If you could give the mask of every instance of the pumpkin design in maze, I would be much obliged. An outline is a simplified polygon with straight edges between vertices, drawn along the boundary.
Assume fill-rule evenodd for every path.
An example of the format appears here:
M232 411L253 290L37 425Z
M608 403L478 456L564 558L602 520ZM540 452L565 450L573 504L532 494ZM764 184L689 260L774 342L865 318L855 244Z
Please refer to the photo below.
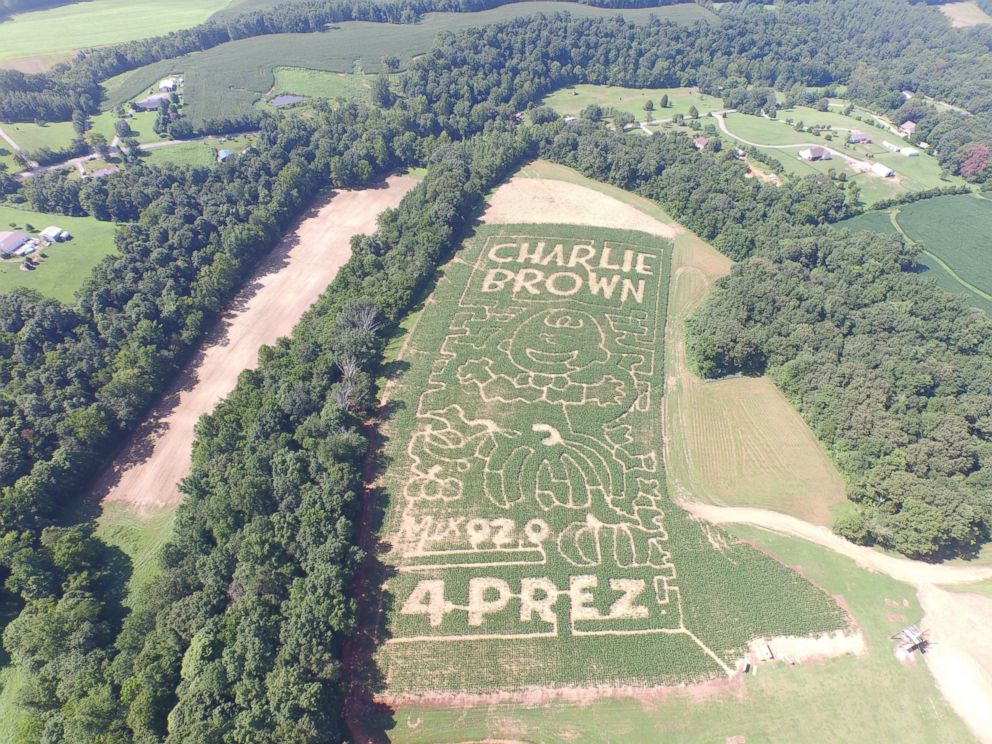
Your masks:
M665 313L670 245L657 237L619 231L580 235L574 228L535 234L533 226L519 232L504 228L478 238L475 245L452 263L412 335L411 369L395 392L409 406L387 478L394 504L385 535L397 573L388 582L392 606L385 659L393 682L407 679L417 665L423 683L433 678L421 663L423 648L436 647L440 658L499 643L505 654L561 656L572 643L632 644L652 638L703 676L731 672L728 647L712 647L689 628L681 591L679 556L672 543L672 517L679 532L689 520L666 498L660 436ZM512 679L512 660L488 684L509 688L526 682L547 684L616 681L616 670L581 680L551 664L546 678ZM463 674L438 673L466 689Z

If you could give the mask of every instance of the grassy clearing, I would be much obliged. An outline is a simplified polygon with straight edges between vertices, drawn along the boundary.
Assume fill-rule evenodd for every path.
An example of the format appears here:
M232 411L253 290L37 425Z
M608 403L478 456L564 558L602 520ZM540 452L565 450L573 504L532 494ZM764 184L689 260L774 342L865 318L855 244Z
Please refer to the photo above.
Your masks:
M45 10L18 14L11 19L0 24L0 59L7 60L27 59L68 52L87 47L100 46L164 34L203 22L214 12L226 6L229 0L97 0L90 0Z
M6 123L2 126L9 136L24 150L31 153L45 147L55 150L64 149L78 136L73 128L72 122L52 122L39 126L33 123Z
M620 12L572 3L540 1L511 4L490 10L470 13L428 13L420 24L409 25L345 22L321 34L279 34L236 41L180 58L148 65L107 83L108 99L111 106L129 100L169 72L180 71L185 75L186 114L195 122L211 117L231 115L248 110L276 85L275 70L282 68L301 68L326 72L351 73L357 68L373 73L382 72L381 57L395 54L405 66L412 57L428 51L437 34L542 13L566 11L577 17L601 17L615 15ZM621 11L633 23L645 23L653 16L688 23L698 20L717 21L715 14L694 3L681 5Z
M279 68L275 70L274 94L294 94L311 98L342 99L361 101L368 99L371 89L371 78L361 74L349 73L322 72L316 70L297 68Z
M125 503L112 503L105 506L97 520L97 536L109 545L119 548L132 561L132 573L128 583L128 605L134 607L142 601L147 590L160 571L157 556L170 537L175 518L175 510L162 510L139 516Z
M860 569L852 561L805 542L753 528L733 526L731 532L795 567L830 594L841 596L866 637L869 651L862 657L843 657L791 667L780 664L761 666L758 675L744 677L740 691L674 692L660 700L600 699L581 705L558 702L537 706L504 704L443 711L433 707L403 706L395 713L396 725L389 735L395 742L472 741L508 739L533 741L616 742L666 741L712 743L740 735L750 742L829 741L967 742L976 741L940 695L925 664L901 665L894 657L889 636L908 620L917 622L922 614L912 588L883 576ZM885 603L887 599L902 606L896 610Z
M141 156L142 162L152 165L159 165L169 163L183 165L209 166L217 162L217 152L222 149L226 149L238 154L253 143L254 138L251 134L237 136L185 142L144 150Z
M702 94L697 89L682 88L639 89L584 84L558 90L541 101L564 115L577 115L588 105L595 104L605 107L610 107L632 114L639 122L648 118L643 106L650 99L655 107L650 119L669 119L678 114L688 115L689 108L693 106L702 114L723 108L722 99ZM668 95L670 107L662 109L659 102L663 95Z
M976 2L970 0L966 2L957 2L938 5L939 10L951 21L951 25L956 28L976 26L992 23L992 18L979 7Z
M757 635L800 634L845 626L843 616L827 597L780 564L693 521L667 500L660 451L664 372L662 354L668 276L669 242L643 233L559 225L490 225L480 228L446 270L414 326L403 340L403 353L388 392L396 413L387 426L389 468L384 478L391 506L383 533L394 549L386 558L399 571L388 583L388 636L381 655L391 693L471 692L539 686L675 683L722 676L733 667L749 640ZM633 605L616 604L628 588ZM512 290L514 280L539 282Z
M861 187L863 203L868 204L905 193L952 185L965 185L961 178L942 175L938 161L921 150L919 157L909 157L886 150L881 143L887 141L901 147L910 145L883 126L866 123L834 111L821 112L806 106L779 111L777 120L737 113L726 116L727 129L735 136L763 147L763 151L780 160L789 172L799 176L832 171L843 172ZM886 179L870 174L858 173L847 166L842 158L835 157L832 161L808 163L798 159L798 145L822 144L858 160L883 163L895 171L896 177ZM833 131L814 135L807 132L798 132L786 122L787 118L808 126L831 126ZM850 130L864 131L872 137L873 142L864 146L846 143Z
M72 241L51 246L43 251L47 256L34 271L20 271L21 258L0 260L0 293L21 287L33 289L44 295L66 302L71 302L75 291L80 288L96 265L103 257L116 251L113 239L115 225L86 217L72 217L41 213L0 205L0 230L11 230L10 222L23 231L28 224L38 231L50 225L57 225L70 232L74 237Z

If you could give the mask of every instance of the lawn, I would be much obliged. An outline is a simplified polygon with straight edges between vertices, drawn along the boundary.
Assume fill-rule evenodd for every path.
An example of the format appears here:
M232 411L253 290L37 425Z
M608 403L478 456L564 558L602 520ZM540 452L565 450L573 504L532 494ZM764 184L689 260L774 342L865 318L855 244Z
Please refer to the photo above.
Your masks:
M31 154L44 147L54 150L60 150L70 145L73 140L77 138L72 122L50 122L39 126L33 123L6 123L2 126L9 136L24 150Z
M846 627L846 619L829 598L781 564L694 521L668 500L660 450L665 372L663 354L670 243L643 233L576 226L507 224L482 226L449 264L405 341L388 392L396 413L387 424L384 483L390 502L382 538L394 548L384 559L398 571L387 583L388 637L379 658L393 693L484 691L539 686L678 683L723 676L733 668L750 639L760 635L799 634Z
M763 151L779 159L790 173L801 176L817 172L824 173L831 169L845 173L862 188L862 201L868 204L903 193L964 184L960 178L943 176L938 161L921 150L919 157L909 157L886 150L880 143L887 141L901 147L910 145L886 129L833 111L822 112L806 107L778 111L777 119L734 113L726 117L727 128L733 135L760 146ZM858 160L882 162L896 172L896 177L885 179L871 174L857 173L847 166L842 158L836 157L831 161L810 163L798 159L798 145L822 144ZM787 118L808 126L831 126L834 132L822 132L819 136L804 132L798 132L786 122ZM866 145L847 144L848 131L855 129L866 132L874 141Z
M113 238L115 226L108 222L101 222L89 217L72 217L34 212L0 204L0 230L11 230L10 223L14 223L17 229L25 230L25 226L30 225L36 232L50 225L57 225L73 234L73 240L48 247L44 252L48 256L32 271L20 271L21 259L15 258L0 260L0 293L20 287L34 289L44 295L66 302L72 302L75 291L79 289L102 258L116 251Z
M687 116L690 107L695 106L701 115L724 107L721 99L703 94L696 89L682 88L640 89L583 84L558 90L543 99L542 103L551 107L563 115L577 115L588 105L595 104L605 107L611 107L632 114L639 122L648 118L644 108L646 101L651 100L655 107L650 119L669 119L680 113ZM659 102L663 95L668 95L670 107L662 109Z
M13 60L57 54L87 47L100 46L158 35L193 26L206 20L212 13L227 6L231 0L91 0L39 11L17 14L11 19L0 24L0 60Z
M169 72L181 71L184 75L187 114L194 123L209 117L231 115L247 111L276 85L275 70L285 67L308 69L327 72L350 73L358 67L366 72L382 72L381 58L395 54L404 66L415 56L428 51L438 33L543 13L564 10L578 17L601 17L615 15L621 11L596 8L581 4L538 1L511 4L485 11L465 13L430 13L419 24L407 25L344 21L325 33L268 35L231 42L211 49L143 67L107 83L108 103L112 106L132 98ZM716 21L717 16L697 4L688 3L681 5L622 11L623 16L635 23L647 23L652 16L688 23L698 20Z
M227 149L235 153L240 153L253 142L253 138L250 134L230 137L218 138L212 138L202 141L179 142L175 144L144 150L141 156L143 162L153 165L169 163L184 165L209 166L217 162L217 152L222 149Z
M912 588L877 573L863 571L850 560L803 541L752 528L732 526L730 532L765 549L790 566L800 567L804 575L828 592L841 597L867 639L868 652L860 657L842 657L791 667L783 664L763 665L756 676L746 676L739 687L694 692L677 690L653 700L596 697L581 704L557 701L542 705L494 704L470 708L440 709L436 706L403 705L395 713L395 727L388 733L393 742L412 742L506 740L592 742L725 742L736 736L748 742L823 741L932 742L972 742L976 741L939 693L924 662L903 665L894 658L890 636L908 621L919 621L921 611ZM897 610L887 605L886 600L901 605Z

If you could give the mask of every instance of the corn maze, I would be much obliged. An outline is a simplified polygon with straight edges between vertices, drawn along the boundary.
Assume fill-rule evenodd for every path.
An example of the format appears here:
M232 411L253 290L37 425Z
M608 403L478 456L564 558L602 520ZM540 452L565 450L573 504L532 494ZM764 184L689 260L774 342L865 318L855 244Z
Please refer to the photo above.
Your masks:
M845 627L847 618L831 599L783 565L688 517L667 498L662 455L663 353L670 245L659 238L636 232L548 225L483 227L450 263L405 344L399 361L407 368L387 388L394 415L389 423L385 483L390 505L382 535L393 574L385 586L386 634L380 655L390 693L479 692L541 686L677 684L730 673L750 638L764 635L803 634Z

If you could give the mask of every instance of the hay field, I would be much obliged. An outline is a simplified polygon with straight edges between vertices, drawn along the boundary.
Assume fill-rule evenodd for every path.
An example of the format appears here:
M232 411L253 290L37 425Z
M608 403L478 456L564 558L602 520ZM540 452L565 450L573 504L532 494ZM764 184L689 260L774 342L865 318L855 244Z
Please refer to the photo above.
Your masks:
M969 27L992 23L992 18L987 14L974 2L970 0L966 2L958 2L942 4L936 7L951 21L951 25L956 28Z
M592 227L492 224L480 228L450 263L402 346L397 373L384 392L392 417L385 426L387 469L381 480L390 502L381 539L392 548L379 558L397 570L387 584L387 633L379 655L390 700L427 696L606 686L677 684L731 675L749 640L757 636L800 635L847 627L847 619L831 599L782 565L692 519L668 499L662 455L663 353L671 242L657 235Z
M541 103L550 106L563 115L577 115L588 105L595 104L605 107L610 107L632 114L639 122L647 117L644 107L646 101L651 100L655 107L650 119L669 119L680 113L687 116L690 107L695 106L701 115L723 108L722 100L690 88L673 88L639 89L614 86L580 84L556 91L543 99ZM660 100L663 95L668 95L670 107L660 108Z

